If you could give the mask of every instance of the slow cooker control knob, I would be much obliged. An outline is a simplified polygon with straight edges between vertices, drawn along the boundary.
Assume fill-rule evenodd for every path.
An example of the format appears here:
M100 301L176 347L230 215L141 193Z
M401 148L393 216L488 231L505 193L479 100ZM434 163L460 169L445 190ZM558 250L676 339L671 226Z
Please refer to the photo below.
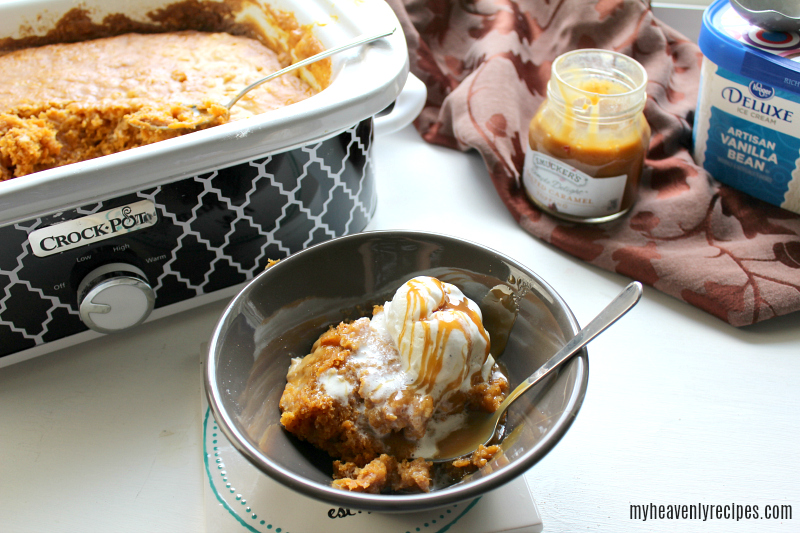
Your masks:
M103 333L110 333L127 329L140 324L145 321L153 309L155 301L155 294L144 273L139 269L131 265L122 263L112 263L97 268L89 273L80 283L78 289L78 297L80 316L82 320L90 329Z

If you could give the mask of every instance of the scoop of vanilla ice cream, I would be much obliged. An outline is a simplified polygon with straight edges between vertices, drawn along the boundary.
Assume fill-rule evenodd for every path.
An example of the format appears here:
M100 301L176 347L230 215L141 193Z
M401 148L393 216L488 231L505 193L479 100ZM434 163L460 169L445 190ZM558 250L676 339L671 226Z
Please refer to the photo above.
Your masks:
M437 403L455 391L467 392L472 385L472 376L478 372L484 382L489 378L494 361L489 352L489 335L483 327L480 308L455 286L427 276L419 276L408 281L398 289L390 302L386 302L379 322L385 322L385 328L399 352L407 388L432 397Z

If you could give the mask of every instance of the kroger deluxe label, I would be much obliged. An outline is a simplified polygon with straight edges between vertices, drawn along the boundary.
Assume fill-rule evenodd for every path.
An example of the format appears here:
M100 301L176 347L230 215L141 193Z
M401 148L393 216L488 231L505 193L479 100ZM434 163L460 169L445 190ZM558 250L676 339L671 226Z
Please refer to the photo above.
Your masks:
M146 228L155 225L158 219L155 204L148 200L144 200L84 217L57 224L31 232L27 238L34 254L40 258Z
M710 105L707 134L703 156L703 165L716 179L770 203L790 209L795 200L786 196L798 167L800 155L800 95L778 89L756 80L751 80L717 67L716 74L707 72L703 94L707 100L701 105Z

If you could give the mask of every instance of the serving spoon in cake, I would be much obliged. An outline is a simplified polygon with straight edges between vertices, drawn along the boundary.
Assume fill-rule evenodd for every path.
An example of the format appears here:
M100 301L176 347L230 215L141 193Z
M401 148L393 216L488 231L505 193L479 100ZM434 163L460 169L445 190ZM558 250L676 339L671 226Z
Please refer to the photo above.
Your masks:
M146 112L140 113L134 113L128 117L128 123L132 126L143 129L158 130L173 130L196 129L218 120L227 118L232 107L244 96L249 92L267 82L288 73L336 54L377 40L391 35L397 30L393 28L374 34L362 34L340 45L296 62L270 74L250 84L225 103L220 105L196 104L189 105L180 115L179 119L167 124L159 124L149 121Z

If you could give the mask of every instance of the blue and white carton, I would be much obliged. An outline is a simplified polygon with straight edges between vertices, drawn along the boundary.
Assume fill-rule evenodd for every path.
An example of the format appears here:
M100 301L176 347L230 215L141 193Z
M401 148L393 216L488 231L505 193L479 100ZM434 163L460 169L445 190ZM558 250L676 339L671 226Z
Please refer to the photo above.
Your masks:
M800 214L800 34L793 32L773 32L751 25L732 8L728 0L717 0L706 10L698 43L704 56L694 129L694 160L719 181L765 201Z

